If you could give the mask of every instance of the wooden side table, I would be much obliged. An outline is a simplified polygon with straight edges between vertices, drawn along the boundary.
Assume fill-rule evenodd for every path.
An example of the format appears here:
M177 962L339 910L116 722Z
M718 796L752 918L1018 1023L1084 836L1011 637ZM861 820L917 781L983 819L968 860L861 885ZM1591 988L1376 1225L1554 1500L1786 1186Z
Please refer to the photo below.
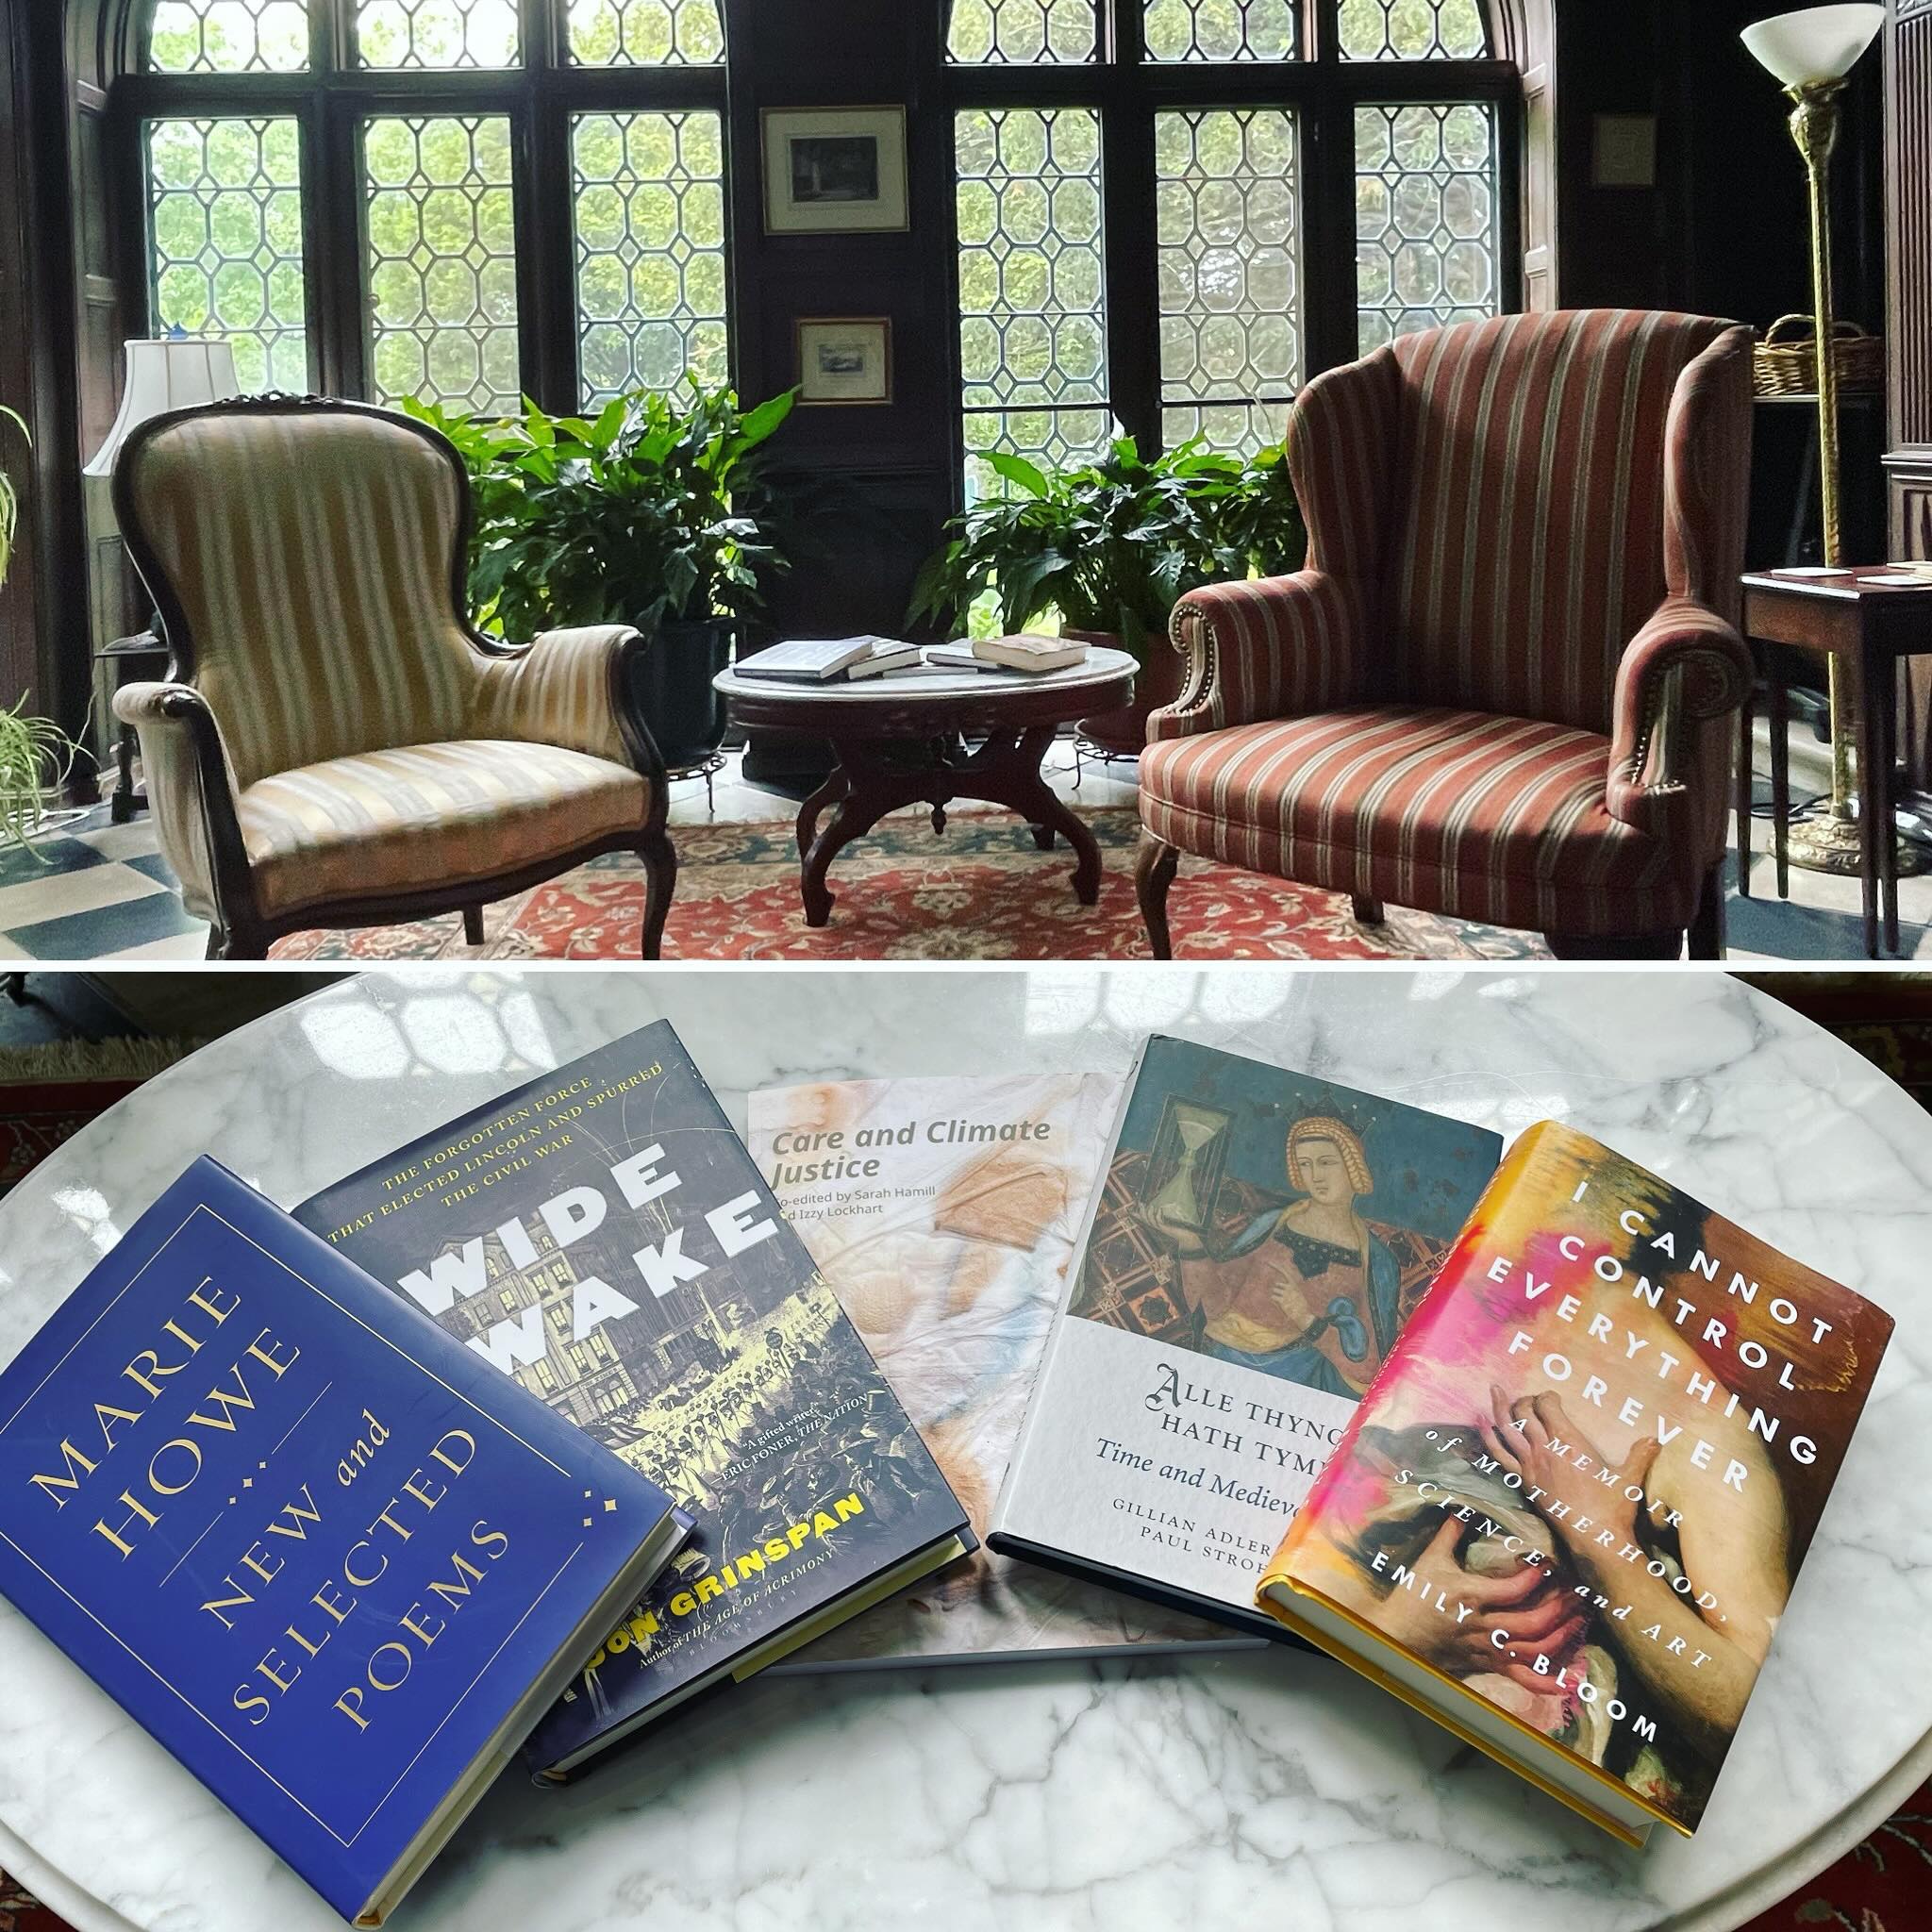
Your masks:
M1897 758L1897 663L1901 658L1932 653L1932 583L1874 565L1824 573L1765 572L1743 575L1743 633L1753 643L1768 646L1774 791L1774 840L1779 896L1787 896L1788 734L1779 648L1788 646L1838 659L1856 773L1865 955L1877 958L1881 935L1886 948L1895 953L1899 944L1895 819L1895 773ZM1751 739L1747 728L1740 750L1740 884L1746 892L1751 857L1749 800Z
M166 678L171 655L166 644L155 632L149 631L113 640L95 652L95 661L110 669L114 692L132 676ZM116 824L126 823L147 804L145 796L136 791L133 781L133 759L137 740L134 728L119 724L116 733L117 783L110 801L110 821Z

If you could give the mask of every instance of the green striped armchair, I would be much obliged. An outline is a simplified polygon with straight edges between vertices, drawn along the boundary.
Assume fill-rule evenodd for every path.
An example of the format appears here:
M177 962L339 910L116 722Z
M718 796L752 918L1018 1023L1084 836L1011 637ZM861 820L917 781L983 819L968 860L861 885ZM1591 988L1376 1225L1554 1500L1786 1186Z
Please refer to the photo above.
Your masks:
M123 536L161 615L172 658L168 682L124 687L114 709L138 734L160 845L191 911L210 921L210 958L262 958L275 938L296 930L370 926L460 909L471 942L481 941L481 908L608 851L635 851L647 876L641 953L657 958L675 877L664 766L632 696L640 634L625 625L557 630L520 646L487 639L468 623L465 582L470 516L468 477L456 449L431 427L388 410L350 403L268 397L158 416L125 445L113 490Z
M1180 600L1172 634L1187 663L1181 698L1152 716L1141 764L1141 905L1154 952L1168 956L1167 891L1185 853L1351 894L1358 918L1378 923L1384 902L1544 933L1559 957L1667 957L1720 954L1730 742L1753 674L1738 623L1751 441L1750 335L1740 325L1687 315L1614 309L1509 316L1410 335L1307 384L1291 423L1288 458L1310 535L1306 568L1291 575L1215 586Z

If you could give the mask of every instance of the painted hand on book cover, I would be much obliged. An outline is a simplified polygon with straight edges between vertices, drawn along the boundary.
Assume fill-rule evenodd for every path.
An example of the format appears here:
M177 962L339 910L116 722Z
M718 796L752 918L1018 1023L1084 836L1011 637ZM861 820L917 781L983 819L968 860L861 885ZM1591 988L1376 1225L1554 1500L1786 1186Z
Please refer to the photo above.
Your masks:
M1546 1392L1507 1404L1501 1390L1491 1385L1494 1428L1478 1424L1478 1432L1492 1457L1522 1478L1587 1590L1624 1602L1640 1628L1657 1627L1661 1643L1628 1647L1629 1663L1649 1694L1670 1707L1686 1735L1717 1762L1740 1721L1771 1640L1775 1612L1750 1610L1755 1599L1781 1604L1790 1591L1782 1535L1771 1542L1711 1530L1674 1509L1655 1491L1652 1474L1664 1447L1654 1437L1638 1440L1619 1466L1609 1461L1576 1426L1559 1397ZM1685 1596L1675 1581L1621 1562L1611 1552L1647 1545L1674 1526ZM1549 1506L1575 1485L1579 1462L1614 1474L1587 1517L1574 1510L1557 1514ZM1725 1583L1724 1602L1747 1606L1741 1614L1715 1612L1719 1578ZM1689 1674L1674 1665L1684 1657L1701 1660Z
M1532 1659L1540 1653L1570 1656L1588 1624L1573 1594L1537 1569L1523 1566L1514 1574L1492 1575L1466 1567L1462 1559L1463 1526L1453 1517L1443 1523L1410 1567L1424 1586L1419 1592L1391 1599L1380 1625L1438 1670L1462 1678L1496 1674L1541 1696L1547 1684L1535 1674ZM1446 1619L1439 1606L1446 1601L1456 1607ZM1365 1591L1357 1609L1371 1608Z

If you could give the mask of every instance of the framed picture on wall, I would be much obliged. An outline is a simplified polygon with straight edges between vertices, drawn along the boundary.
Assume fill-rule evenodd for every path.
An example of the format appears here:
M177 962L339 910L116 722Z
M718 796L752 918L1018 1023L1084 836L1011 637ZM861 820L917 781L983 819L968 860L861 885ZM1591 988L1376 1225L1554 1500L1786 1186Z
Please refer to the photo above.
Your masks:
M841 232L904 232L908 226L906 112L903 107L765 109L762 118L767 232L774 235Z
M797 322L798 373L801 404L887 404L892 400L891 321L887 318L808 318Z

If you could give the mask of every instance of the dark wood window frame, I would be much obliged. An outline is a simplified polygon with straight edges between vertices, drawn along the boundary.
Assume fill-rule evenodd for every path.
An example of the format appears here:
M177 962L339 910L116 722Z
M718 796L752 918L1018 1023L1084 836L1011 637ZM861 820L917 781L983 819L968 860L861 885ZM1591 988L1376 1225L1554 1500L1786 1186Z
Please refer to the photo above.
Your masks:
M1468 102L1492 107L1496 116L1500 308L1523 307L1521 186L1524 121L1524 78L1513 59L1345 61L1339 54L1339 0L1300 0L1303 58L1286 62L1168 63L1150 58L1143 40L1144 0L1097 0L1100 32L1098 58L1080 63L945 65L940 94L951 113L973 108L1091 108L1100 115L1109 392L1112 414L1146 453L1162 447L1156 188L1156 116L1171 108L1274 108L1295 114L1300 184L1302 349L1305 376L1357 357L1354 115L1357 105ZM1494 5L1482 7L1491 48L1508 45ZM963 414L955 410L956 469L965 462ZM952 236L955 308L958 308L957 228ZM964 387L956 330L954 346L956 392Z
M373 115L507 114L511 126L521 380L524 391L551 412L574 412L581 403L571 126L580 113L710 109L721 116L725 180L727 316L736 369L738 309L732 180L735 161L729 58L712 65L579 66L568 57L565 0L520 0L523 64L508 70L376 70L353 64L350 44L356 0L308 0L311 64L303 73L161 74L147 72L148 0L136 0L132 59L111 89L113 170L123 205L135 216L122 225L120 275L130 334L146 334L150 325L145 124L155 119L294 115L299 125L311 380L322 393L358 398L370 394L365 312L366 242L360 125Z

